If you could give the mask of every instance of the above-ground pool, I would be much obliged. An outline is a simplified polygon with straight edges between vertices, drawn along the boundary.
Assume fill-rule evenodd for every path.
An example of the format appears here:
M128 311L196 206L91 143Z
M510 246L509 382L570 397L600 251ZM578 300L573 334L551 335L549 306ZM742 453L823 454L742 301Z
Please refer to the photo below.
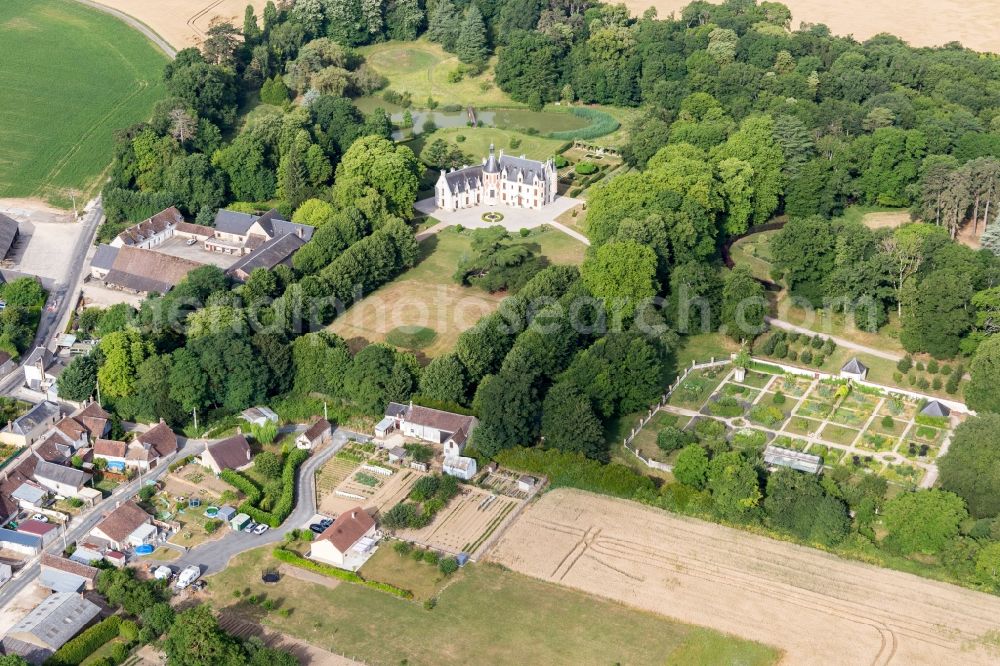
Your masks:
M214 518L218 515L219 509L213 506L209 506L204 512L205 517Z
M136 547L135 552L138 555L146 555L151 554L154 550L154 546L149 544L144 544Z

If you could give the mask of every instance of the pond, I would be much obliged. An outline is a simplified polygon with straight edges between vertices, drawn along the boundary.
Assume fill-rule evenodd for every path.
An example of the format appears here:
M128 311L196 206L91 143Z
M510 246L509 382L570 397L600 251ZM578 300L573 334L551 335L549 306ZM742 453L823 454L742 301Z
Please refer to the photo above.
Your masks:
M567 112L533 111L526 109L500 109L498 110L476 110L476 118L483 125L524 132L533 129L544 135L551 132L579 129L590 125L590 120ZM454 128L468 126L468 115L465 109L455 111L410 109L413 122L412 128L394 130L393 137L396 141L405 138L410 134L417 135L422 134L424 123L428 120L432 120L437 128ZM386 111L394 124L402 124L405 109L375 96L368 96L352 100L358 109L367 114L379 107Z

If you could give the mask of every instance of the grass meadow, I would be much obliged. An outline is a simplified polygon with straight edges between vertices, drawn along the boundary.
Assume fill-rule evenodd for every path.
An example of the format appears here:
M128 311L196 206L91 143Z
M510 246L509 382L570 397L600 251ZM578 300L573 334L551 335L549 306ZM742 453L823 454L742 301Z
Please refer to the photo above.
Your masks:
M471 231L460 233L450 228L428 238L421 243L421 254L415 266L355 304L331 324L330 329L346 339L362 338L371 342L388 342L406 350L419 351L429 359L452 350L459 334L477 323L480 318L496 309L505 293L491 294L479 288L462 286L453 280L453 275L460 260L471 253ZM585 248L582 243L556 229L534 230L527 237L513 236L514 242L527 244L553 264L582 264Z
M68 206L72 190L89 197L98 190L100 177L112 160L114 131L147 118L154 102L164 94L160 73L167 58L139 33L117 19L68 0L3 0L0 4L0 88L6 92L0 119L0 197L39 197L55 205Z
M428 564L398 566L393 570L394 583L406 587L409 582L421 596L433 594L438 602L432 609L425 609L419 598L409 602L360 585L341 582L330 587L284 575L276 585L260 583L260 570L276 565L269 549L263 547L237 555L226 570L208 579L212 603L225 614L253 620L313 644L369 663L390 664L523 664L529 651L533 662L548 664L615 663L638 665L704 663L772 664L779 655L773 648L671 620L550 583L538 581L491 564L474 564L442 581ZM269 598L275 606L272 613L245 600L251 595ZM391 565L396 553L380 554Z

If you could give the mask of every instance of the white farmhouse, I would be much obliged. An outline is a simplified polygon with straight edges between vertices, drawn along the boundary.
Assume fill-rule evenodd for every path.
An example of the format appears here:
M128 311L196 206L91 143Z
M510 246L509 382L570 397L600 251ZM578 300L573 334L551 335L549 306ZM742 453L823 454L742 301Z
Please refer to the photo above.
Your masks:
M312 544L309 558L344 569L355 571L374 553L379 537L376 523L369 513L358 506L341 514Z

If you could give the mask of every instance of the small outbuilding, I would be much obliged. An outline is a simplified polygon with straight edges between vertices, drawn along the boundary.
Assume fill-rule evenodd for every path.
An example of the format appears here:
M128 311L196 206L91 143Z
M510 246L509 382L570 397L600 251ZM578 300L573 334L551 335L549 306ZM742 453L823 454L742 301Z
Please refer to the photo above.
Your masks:
M256 406L244 410L241 414L242 419L253 425L262 426L267 422L278 423L280 418L276 413L267 407L263 406Z
M857 357L853 357L841 368L840 375L842 378L863 381L867 379L868 367L861 362Z
M948 418L950 415L950 410L947 406L936 400L932 400L923 407L920 412L922 415L937 418Z
M332 426L328 420L321 418L314 422L302 433L296 439L296 445L298 449L309 450L315 448L329 441L332 434Z
M407 454L406 450L402 447L397 446L389 450L388 454L388 458L390 463L397 463L403 461Z
M231 528L235 531L242 531L251 521L250 516L244 513L237 513L229 522Z
M529 493L534 489L537 483L537 478L527 475L522 475L518 480L518 489L520 492Z
M237 512L235 508L229 505L225 505L218 509L217 518L226 522L230 522L235 516Z
M472 479L476 475L477 469L477 463L475 458L467 457L457 456L445 458L442 467L443 472L447 474L467 481Z
M819 456L768 444L764 451L763 458L771 471L779 467L787 467L799 471L811 474L818 474L823 468L823 459Z

